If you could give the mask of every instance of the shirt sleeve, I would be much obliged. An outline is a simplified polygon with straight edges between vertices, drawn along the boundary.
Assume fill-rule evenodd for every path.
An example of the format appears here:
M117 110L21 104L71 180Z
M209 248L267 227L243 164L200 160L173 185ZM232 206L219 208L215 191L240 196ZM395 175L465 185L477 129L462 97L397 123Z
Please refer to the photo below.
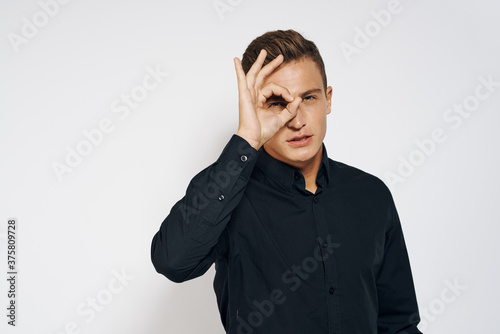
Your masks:
M379 304L378 323L378 334L421 334L417 327L420 320L413 280L407 251L400 221L390 192L387 190L389 194L388 215L388 227L386 233L384 256L383 262L379 270L377 278L377 287Z
M151 248L151 259L157 272L162 274L174 282L182 282L200 276L206 272L212 264L227 248L227 241L224 237L224 231L233 211L239 204L257 159L257 151L249 145L247 141L237 135L233 135L221 154L217 161L196 175L189 184L184 197L175 204L153 238Z

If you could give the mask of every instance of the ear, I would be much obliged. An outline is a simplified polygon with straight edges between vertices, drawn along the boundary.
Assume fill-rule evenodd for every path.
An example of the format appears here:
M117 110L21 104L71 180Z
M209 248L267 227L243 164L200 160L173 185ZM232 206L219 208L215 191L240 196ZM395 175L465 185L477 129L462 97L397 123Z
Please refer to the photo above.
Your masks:
M333 90L331 86L328 86L327 89L326 93L327 107L327 112L325 113L330 114L331 112L331 100L332 98Z

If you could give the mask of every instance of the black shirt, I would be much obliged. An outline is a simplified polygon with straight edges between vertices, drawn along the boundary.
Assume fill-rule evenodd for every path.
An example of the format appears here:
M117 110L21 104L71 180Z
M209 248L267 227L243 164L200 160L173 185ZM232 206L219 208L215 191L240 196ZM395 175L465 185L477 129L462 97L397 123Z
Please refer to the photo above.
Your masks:
M157 271L173 281L181 282L203 275L215 261L216 271L214 286L223 325L229 334L254 333L323 334L420 333L416 326L420 320L409 262L399 219L389 190L379 179L360 170L329 159L324 146L321 165L317 177L317 189L315 194L306 190L304 176L292 167L273 158L262 147L258 152L240 137L234 134L217 161L194 177L188 186L185 197L176 203L153 239L151 253L153 263Z

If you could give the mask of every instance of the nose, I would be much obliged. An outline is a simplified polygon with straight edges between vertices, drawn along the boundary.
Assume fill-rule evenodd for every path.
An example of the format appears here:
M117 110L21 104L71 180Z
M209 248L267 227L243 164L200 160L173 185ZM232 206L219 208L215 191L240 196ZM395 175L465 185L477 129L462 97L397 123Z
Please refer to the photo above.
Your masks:
M288 127L296 130L300 129L306 125L306 119L303 111L301 107L301 104L299 104L299 106L297 110L296 116L290 120L287 124Z

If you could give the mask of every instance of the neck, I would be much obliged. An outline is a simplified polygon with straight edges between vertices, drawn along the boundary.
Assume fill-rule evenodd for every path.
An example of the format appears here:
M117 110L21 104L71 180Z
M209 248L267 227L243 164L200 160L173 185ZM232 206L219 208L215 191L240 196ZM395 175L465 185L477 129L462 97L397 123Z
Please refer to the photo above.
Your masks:
M312 161L308 163L303 167L299 167L298 169L304 177L305 181L305 188L312 193L315 193L317 189L316 181L318 172L322 160L323 150L321 147L319 154L315 155Z

